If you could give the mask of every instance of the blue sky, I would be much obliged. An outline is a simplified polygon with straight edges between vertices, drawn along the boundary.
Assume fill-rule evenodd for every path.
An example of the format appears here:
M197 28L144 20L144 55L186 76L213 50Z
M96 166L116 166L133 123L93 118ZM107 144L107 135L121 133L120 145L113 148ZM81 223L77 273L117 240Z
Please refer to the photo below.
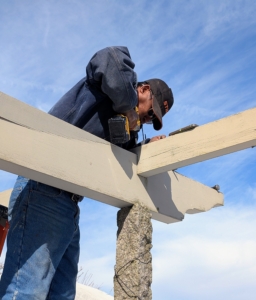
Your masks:
M164 127L161 132L165 134L192 123L203 124L256 106L256 17L256 4L254 0L237 1L225 0L164 1L70 0L0 1L0 41L1 45L0 64L0 90L46 112L69 89L84 76L87 62L96 51L107 46L118 45L127 46L136 65L135 69L140 80L156 77L162 78L172 87L175 99L174 107L164 119ZM206 213L186 216L183 222L169 225L153 221L153 299L197 300L204 299L254 299L256 290L256 175L256 147L180 169L181 173L210 186L219 184L225 196L225 207L216 208ZM80 264L84 270L92 274L94 282L107 292L112 293L113 267L115 263L116 209L89 199L81 203L81 255ZM11 188L15 180L15 175L0 171L0 190ZM154 131L145 125L147 136L154 136Z

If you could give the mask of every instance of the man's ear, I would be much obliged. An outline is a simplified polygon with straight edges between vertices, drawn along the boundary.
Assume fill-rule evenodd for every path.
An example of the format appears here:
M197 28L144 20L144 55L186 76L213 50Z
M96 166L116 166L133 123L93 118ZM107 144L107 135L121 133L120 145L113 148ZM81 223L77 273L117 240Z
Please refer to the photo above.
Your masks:
M165 112L166 114L169 110L168 101L166 100L162 103L164 104Z
M146 84L144 84L139 87L141 93L143 93L149 90L150 90L150 85Z

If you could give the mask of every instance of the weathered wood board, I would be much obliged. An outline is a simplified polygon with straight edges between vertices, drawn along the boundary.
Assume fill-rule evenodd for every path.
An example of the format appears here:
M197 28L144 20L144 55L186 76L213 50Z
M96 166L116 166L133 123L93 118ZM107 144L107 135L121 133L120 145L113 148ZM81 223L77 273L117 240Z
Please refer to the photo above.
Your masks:
M255 146L256 146L256 107L237 114L200 126L190 131L171 136L159 141L155 144L147 144L134 150L139 159L137 173L142 176L147 177L186 166L220 156Z

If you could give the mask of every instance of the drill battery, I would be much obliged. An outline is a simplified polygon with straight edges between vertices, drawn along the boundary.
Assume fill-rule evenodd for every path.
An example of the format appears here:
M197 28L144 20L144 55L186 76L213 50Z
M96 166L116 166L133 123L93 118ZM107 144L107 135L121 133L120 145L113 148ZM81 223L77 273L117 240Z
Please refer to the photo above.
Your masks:
M114 144L122 144L128 142L130 139L130 134L128 118L126 116L122 115L118 115L108 120L108 121L110 136L110 142Z

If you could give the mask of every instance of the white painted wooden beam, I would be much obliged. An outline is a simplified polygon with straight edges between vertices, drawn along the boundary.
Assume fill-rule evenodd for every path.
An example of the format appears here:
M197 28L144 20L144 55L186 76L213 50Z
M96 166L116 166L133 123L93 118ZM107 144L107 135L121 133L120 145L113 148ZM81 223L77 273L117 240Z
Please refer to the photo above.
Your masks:
M256 145L256 107L243 112L197 127L191 131L186 132L171 136L156 143L148 144L138 148L134 152L139 156L138 169L138 174L142 176L147 177L165 172L206 160L227 154L248 148Z
M1 92L0 93L0 118L19 125L35 130L56 135L70 139L75 139L83 141L101 142L99 143L104 144L109 144L108 142L93 135L88 133L84 134L84 130L78 130L78 128L67 123L40 110L35 108L12 97Z
M213 189L176 172L172 171L153 176L148 179L145 184L147 191L157 210L158 211L151 211L153 219L166 223L171 223L184 220L184 214L192 214L201 212L205 212L215 207L222 206L224 205L224 199L223 194ZM8 207L8 205L12 189L0 192L0 205ZM123 203L119 203L118 207L122 207ZM126 206L131 204L128 202Z
M179 211L180 215L191 214L208 211L212 208L224 205L224 199L223 194L214 189L204 185L185 176L173 171L162 173L148 178L146 187L149 194L155 205L158 209L158 214L161 214L163 222L169 223L168 219L164 220L164 215L176 211L177 215ZM157 219L156 213L152 211L153 218ZM161 191L161 197L159 197L159 191Z
M40 111L2 93L0 99L0 138L2 142L0 148L0 168L6 171L21 175L43 183L47 184L109 204L120 208L140 202L150 209L155 219L168 223L182 220L187 209L178 208L177 202L172 195L180 194L174 190L181 187L173 183L176 181L168 174L163 177L156 176L150 180L137 175L137 155L124 150L60 120ZM186 191L184 197L198 193L197 201L191 206L201 211L202 203L206 203L205 211L216 205L223 205L223 194L215 193L215 204L208 200L208 192L212 194L212 189L206 187L205 191L198 192L198 184L187 186L187 178L177 175L180 183ZM150 185L159 187L152 191ZM183 201L190 203L188 198Z
M101 144L90 141L72 140L51 134L30 129L4 120L0 120L0 140L7 141L0 146L0 168L6 171L25 176L34 180L94 199L117 207L124 207L138 202L142 203L155 213L153 218L168 223L182 220L186 209L181 212L176 206L177 202L172 195L179 194L175 189L181 189L181 186L173 185L175 179L168 175L161 174L149 179L137 176L136 171L136 156L120 148L105 143ZM207 210L215 206L210 202L208 202L208 194L203 191L194 206L200 209L203 202L208 203ZM181 176L179 180L183 190L187 192L187 179ZM215 193L215 205L221 205L223 200L221 194ZM197 193L198 187L189 186L189 194ZM155 187L152 192L151 186ZM212 192L210 188L205 189ZM185 200L189 204L189 199Z
M37 181L61 188L62 189L105 202L118 207L122 207L130 203L141 201L152 210L156 210L142 183L145 179L140 179L136 173L136 155L120 148L109 144L101 143L101 139L97 142L76 140L30 129L4 120L0 120L0 140L5 142L0 146L0 165L1 169L33 179ZM86 136L90 134L83 132Z
M4 191L0 192L0 205L7 207L8 207L8 205L10 197L12 190L13 189L11 189Z

